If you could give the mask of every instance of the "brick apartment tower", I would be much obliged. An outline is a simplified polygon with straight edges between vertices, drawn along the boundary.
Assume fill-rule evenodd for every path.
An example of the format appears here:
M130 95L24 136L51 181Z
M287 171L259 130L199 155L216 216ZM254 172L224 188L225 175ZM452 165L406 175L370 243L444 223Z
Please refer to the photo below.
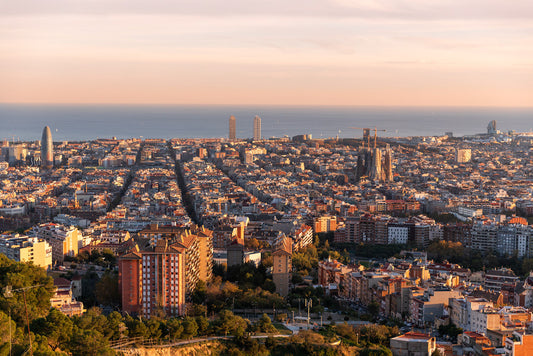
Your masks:
M273 281L276 286L276 291L282 296L287 296L289 292L289 286L292 274L292 239L285 237L278 246L278 248L272 253L273 259L273 268L272 266Z
M122 297L122 309L129 313L148 317L160 314L175 316L184 314L186 298L193 292L199 280L208 281L212 275L212 232L202 227L182 228L152 225L139 233L140 237L150 238L150 246L140 250L137 246L129 252L119 257L119 286Z
M172 316L184 315L185 307L185 270L184 266L185 250L181 245L169 245L167 240L163 239L158 241L156 247L150 251L133 251L119 258L119 286L122 296L122 310L132 314L141 315L145 317L161 314Z

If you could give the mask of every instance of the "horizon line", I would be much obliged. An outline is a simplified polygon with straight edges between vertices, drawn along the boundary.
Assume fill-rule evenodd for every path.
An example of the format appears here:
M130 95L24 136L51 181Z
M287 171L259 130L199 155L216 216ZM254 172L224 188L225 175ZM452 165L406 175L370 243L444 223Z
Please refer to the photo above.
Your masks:
M382 105L368 104L263 104L259 103L253 104L241 104L231 103L227 104L211 103L162 103L138 102L134 103L128 102L6 102L0 101L0 105L36 105L45 106L170 106L187 106L191 107L195 106L216 107L288 107L323 107L366 108L439 108L443 109L448 108L463 108L504 109L533 109L533 105L528 106L526 105L449 105L427 104L418 105L414 104L398 105L394 105L386 104Z

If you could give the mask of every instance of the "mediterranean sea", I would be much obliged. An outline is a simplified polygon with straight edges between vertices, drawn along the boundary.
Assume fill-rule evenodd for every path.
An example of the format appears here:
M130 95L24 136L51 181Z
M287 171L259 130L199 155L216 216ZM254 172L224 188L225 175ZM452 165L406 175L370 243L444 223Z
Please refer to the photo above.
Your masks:
M73 141L115 137L120 138L219 138L228 136L228 117L233 114L236 118L236 132L238 138L248 138L252 136L253 117L258 114L262 119L262 134L264 138L312 134L313 138L344 137L362 137L361 131L349 127L375 127L388 131L379 133L380 136L413 136L442 135L450 130L456 136L484 133L490 120L497 120L497 129L505 132L512 130L519 132L533 131L533 108L495 108L383 107L299 106L216 106L170 105L80 105L0 104L0 139L27 141L40 140L43 127L47 125L51 128L54 141Z

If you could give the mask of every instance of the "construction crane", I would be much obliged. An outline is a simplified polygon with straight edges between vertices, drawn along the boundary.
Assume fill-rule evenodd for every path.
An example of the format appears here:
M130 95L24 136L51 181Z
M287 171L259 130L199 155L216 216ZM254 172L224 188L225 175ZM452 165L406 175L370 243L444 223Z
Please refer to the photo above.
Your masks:
M363 139L365 135L366 137L367 135L368 143L368 148L370 148L370 131L373 130L374 132L374 148L376 148L377 144L377 132L379 131L384 132L388 131L384 129L377 129L377 127L371 128L349 127L351 128L349 129L358 129L363 130Z

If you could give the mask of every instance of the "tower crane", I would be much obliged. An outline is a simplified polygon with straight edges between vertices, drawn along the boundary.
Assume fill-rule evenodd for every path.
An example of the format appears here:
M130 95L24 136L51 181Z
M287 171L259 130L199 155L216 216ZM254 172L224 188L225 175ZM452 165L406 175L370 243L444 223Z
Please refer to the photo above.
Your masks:
M386 132L388 130L382 129L377 129L377 127L371 128L349 127L351 128L349 129L358 129L363 130L364 137L366 134L368 141L368 148L370 148L370 131L373 130L374 132L374 148L376 148L377 144L377 133L378 131L382 132Z

